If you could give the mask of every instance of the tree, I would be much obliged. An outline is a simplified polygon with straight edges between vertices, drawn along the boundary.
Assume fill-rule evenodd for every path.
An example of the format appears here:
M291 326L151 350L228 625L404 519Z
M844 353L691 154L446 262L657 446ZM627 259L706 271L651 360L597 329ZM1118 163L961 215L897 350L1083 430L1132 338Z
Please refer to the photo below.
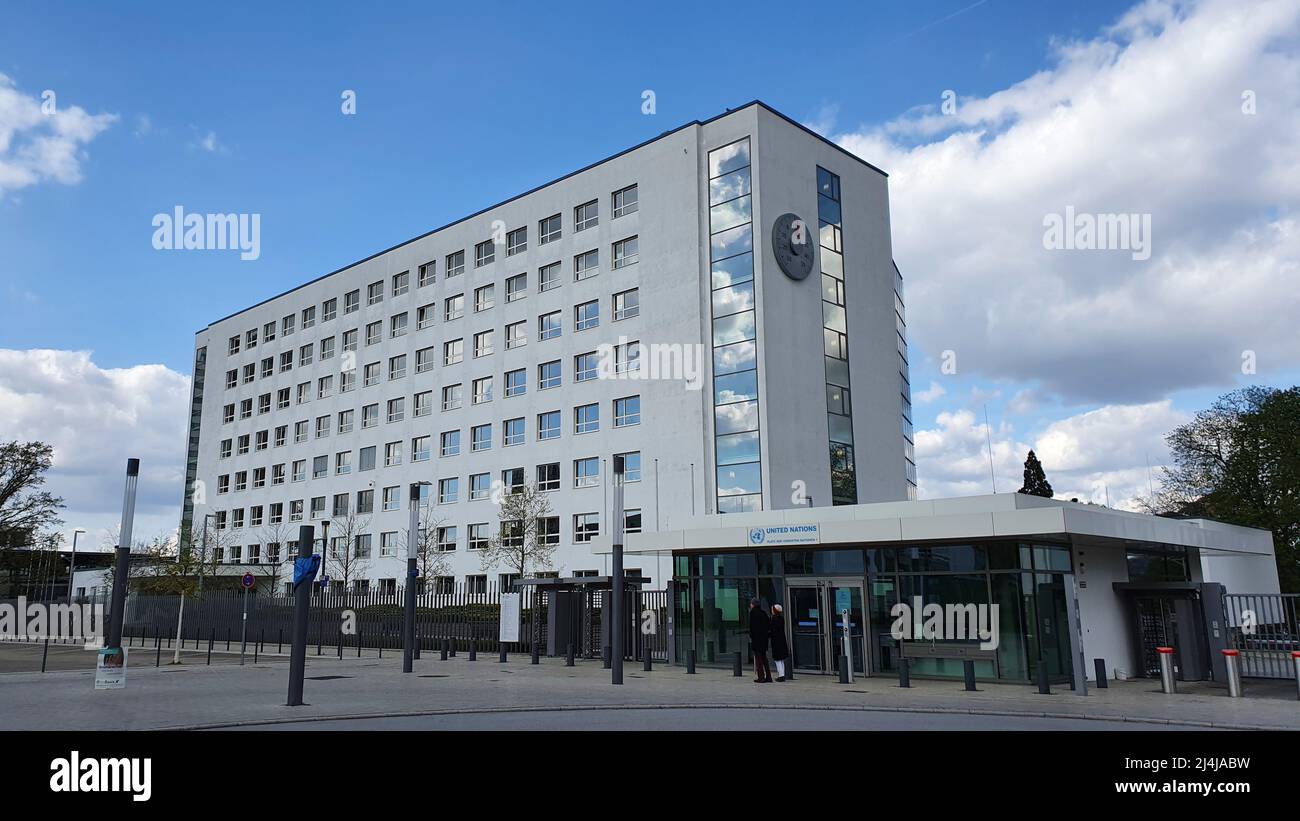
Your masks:
M1051 484L1047 480L1042 466L1032 449L1030 450L1024 464L1023 479L1024 485L1019 489L1019 493L1047 498L1052 498L1054 494Z
M17 547L35 543L44 532L63 524L57 512L64 508L63 500L41 489L53 460L53 446L37 441L22 443L14 441L0 443L0 546Z
M1145 506L1152 512L1172 516L1202 516L1240 525L1266 529L1273 533L1282 590L1300 592L1300 385L1286 390L1257 386L1226 393L1187 423L1174 429L1166 438L1174 464L1163 469L1161 490Z
M446 518L435 515L433 506L429 504L421 504L418 520L418 531L415 549L415 553L420 580L426 585L431 585L431 579L449 574L450 562L446 554L438 547L437 532L446 522ZM404 549L408 547L409 532L403 530L402 545Z
M368 546L363 549L358 543L358 536L364 535L370 524L370 517L362 517L350 510L346 513L333 517L330 539L332 543L324 547L326 574L330 577L331 588L336 581L347 594L355 580L363 578L370 564L372 548Z
M489 540L487 545L480 549L480 562L484 570L502 566L522 577L530 572L550 569L552 559L558 545L541 532L540 521L551 513L550 499L532 483L526 483L511 492L496 491L500 497L498 515L500 526Z
M264 581L268 584L273 594L277 591L281 575L284 571L284 563L291 560L296 544L292 529L282 521L274 524L268 524L261 529L260 534L262 541L262 561L258 566ZM275 561L271 560L271 545L275 545L278 555Z

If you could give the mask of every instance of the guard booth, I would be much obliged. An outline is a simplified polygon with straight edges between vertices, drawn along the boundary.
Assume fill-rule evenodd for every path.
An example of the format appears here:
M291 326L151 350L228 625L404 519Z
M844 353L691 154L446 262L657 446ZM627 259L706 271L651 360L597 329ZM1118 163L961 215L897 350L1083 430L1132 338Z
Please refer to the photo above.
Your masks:
M546 656L555 657L565 656L569 645L573 645L576 658L601 659L603 647L613 645L608 629L612 620L611 613L613 580L612 576L587 576L554 578L528 578L517 582L520 587L534 587L537 600L546 611L543 638ZM641 588L652 580L644 576L626 576L624 582L624 647L628 658L640 658L643 650L641 631L637 629L638 600Z
M1156 647L1174 648L1174 665L1177 678L1184 681L1215 679L1221 681L1226 680L1226 669L1222 669L1221 650L1228 646L1225 632L1222 627L1224 586L1216 583L1188 582L1119 582L1113 584L1114 590L1122 595L1129 612L1138 659L1138 674L1147 677L1160 677L1160 667Z

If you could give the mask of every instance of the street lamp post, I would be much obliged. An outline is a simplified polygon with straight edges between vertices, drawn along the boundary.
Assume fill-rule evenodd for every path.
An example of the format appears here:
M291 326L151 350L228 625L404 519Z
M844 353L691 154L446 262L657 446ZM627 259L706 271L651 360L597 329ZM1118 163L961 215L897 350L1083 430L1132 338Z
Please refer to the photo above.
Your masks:
M327 577L326 565L329 541L328 532L331 521L327 519L322 521L321 560L317 578L323 580ZM318 639L317 656L321 655L321 649L323 640L324 622L324 612L326 589L322 586L319 591L318 622ZM350 545L344 545L345 551L349 549Z
M623 560L625 463L623 455L614 455L613 513L611 522L612 548L612 566L611 649L611 685L623 685L624 632L626 625L624 564Z
M78 528L74 530L74 537L68 573L68 603L72 605L73 599L73 585L75 568L77 541L79 535L87 531Z

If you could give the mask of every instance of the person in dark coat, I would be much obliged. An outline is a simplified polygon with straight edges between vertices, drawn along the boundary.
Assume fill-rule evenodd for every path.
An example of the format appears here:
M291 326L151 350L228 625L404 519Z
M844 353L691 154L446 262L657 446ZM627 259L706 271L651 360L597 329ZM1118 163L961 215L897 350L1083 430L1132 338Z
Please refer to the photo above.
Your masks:
M772 658L776 666L778 675L775 681L782 682L786 681L785 672L785 664L789 654L782 606L776 603L773 607L773 612L770 618L769 631L769 640Z
M750 602L749 619L749 633L755 668L756 683L771 683L772 681L767 661L767 654L770 630L770 621L768 615L761 607L758 598L752 598Z

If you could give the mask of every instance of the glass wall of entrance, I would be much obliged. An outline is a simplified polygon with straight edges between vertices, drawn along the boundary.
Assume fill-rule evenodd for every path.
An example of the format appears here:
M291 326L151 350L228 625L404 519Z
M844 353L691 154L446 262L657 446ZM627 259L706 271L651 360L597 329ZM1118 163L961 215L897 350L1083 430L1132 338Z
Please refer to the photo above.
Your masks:
M978 640L958 641L894 636L900 619L894 606L903 603L919 611L930 604L997 607L997 648L974 653L978 677L1032 683L1043 664L1054 681L1067 680L1071 672L1066 615L1065 574L1072 570L1069 548L1063 544L990 541L977 543L674 554L676 647L679 660L693 649L700 664L728 664L736 651L749 663L748 604L753 597L770 613L773 604L783 604L793 669L807 673L837 674L841 655L849 655L855 674L894 674L900 654L909 656L914 675L960 678L963 665L944 648L962 646L968 654ZM928 653L920 654L918 640L929 644Z

